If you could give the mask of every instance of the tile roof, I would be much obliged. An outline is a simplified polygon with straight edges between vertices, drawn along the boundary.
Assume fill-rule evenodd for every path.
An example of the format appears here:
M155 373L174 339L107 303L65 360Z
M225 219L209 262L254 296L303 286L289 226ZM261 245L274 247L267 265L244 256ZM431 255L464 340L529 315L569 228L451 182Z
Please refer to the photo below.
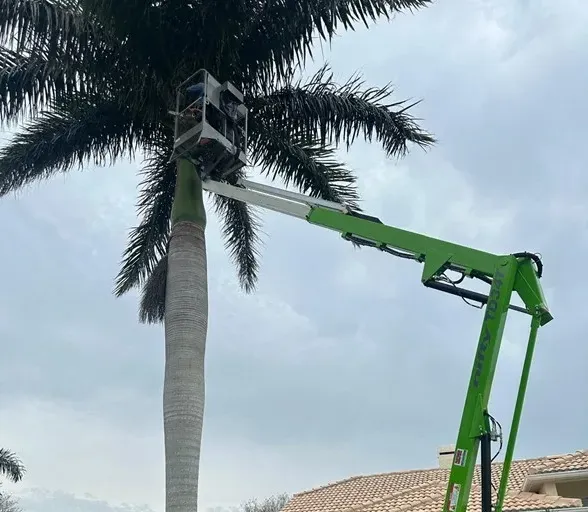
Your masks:
M354 477L294 495L282 512L438 512L442 509L449 469L436 469L415 470ZM513 461L503 511L515 511L577 507L581 506L581 499L545 495L521 491L526 478L529 474L542 474L561 471L588 469L588 450L568 454ZM480 512L480 469L478 465L475 471L468 509L469 512ZM493 485L498 486L502 463L493 464Z

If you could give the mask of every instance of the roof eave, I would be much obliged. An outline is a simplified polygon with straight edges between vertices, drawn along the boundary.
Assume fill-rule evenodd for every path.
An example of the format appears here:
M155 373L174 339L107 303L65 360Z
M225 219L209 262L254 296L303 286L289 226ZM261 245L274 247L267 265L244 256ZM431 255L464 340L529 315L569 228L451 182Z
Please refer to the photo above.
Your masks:
M571 480L588 479L588 469L583 469L581 470L555 471L553 472L532 474L527 476L521 490L524 492L532 492L535 485L551 481L566 480L570 481Z

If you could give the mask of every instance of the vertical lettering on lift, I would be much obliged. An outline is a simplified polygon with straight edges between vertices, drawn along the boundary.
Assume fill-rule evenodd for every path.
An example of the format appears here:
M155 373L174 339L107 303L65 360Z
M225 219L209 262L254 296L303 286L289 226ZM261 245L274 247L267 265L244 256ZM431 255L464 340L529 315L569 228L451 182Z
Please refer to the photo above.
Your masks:
M479 380L482 374L485 360L485 356L491 336L489 328L487 324L496 318L496 311L498 307L498 302L502 289L504 274L499 268L496 272L490 292L486 308L486 312L484 318L484 332L481 338L478 350L476 356L474 380L473 383L475 388L479 388Z

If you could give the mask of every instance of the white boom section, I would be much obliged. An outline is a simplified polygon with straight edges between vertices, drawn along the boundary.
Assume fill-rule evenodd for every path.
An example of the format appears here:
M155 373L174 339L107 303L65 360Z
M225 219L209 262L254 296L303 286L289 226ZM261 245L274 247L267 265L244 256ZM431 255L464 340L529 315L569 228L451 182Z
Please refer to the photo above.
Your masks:
M238 180L236 185L229 184L208 179L203 182L203 189L213 193L254 205L280 213L303 219L306 219L312 208L318 206L342 212L348 214L348 209L343 205L338 203L310 197L306 195L242 179Z

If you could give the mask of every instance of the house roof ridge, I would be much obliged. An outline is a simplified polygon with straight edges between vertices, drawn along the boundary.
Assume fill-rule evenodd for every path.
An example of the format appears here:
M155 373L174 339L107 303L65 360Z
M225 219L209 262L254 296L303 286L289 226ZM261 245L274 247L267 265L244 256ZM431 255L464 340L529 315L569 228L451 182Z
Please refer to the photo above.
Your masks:
M541 457L526 459L520 459L521 461L528 460L552 459L558 459L568 457L572 457L581 453L586 450L577 450L573 452L568 452L556 454L549 455Z
M521 463L537 461L545 461L555 459L560 459L568 457L572 457L580 453L577 450L576 452L572 452L549 455L536 457L532 457L520 459L515 459L511 462L516 463ZM503 460L499 462L496 462L497 466L503 464Z
M527 464L535 462L544 462L547 466L540 468L532 468L528 471L527 475L538 474L547 471L552 467L560 463L560 462L572 459L576 456L583 454L584 455L588 455L588 450L576 450L578 451L551 455L513 460L512 463L514 465ZM503 466L504 461L493 463L497 466ZM478 463L476 467L480 466Z
M449 468L427 468L423 469L414 469L395 471L356 475L345 479L335 481L294 494L293 496L299 496L342 484L352 481L361 479L392 475L397 475L415 473L440 472L449 472Z
M395 471L391 471L378 473L367 475L363 475L363 477L372 477L392 475L397 475L413 473L441 472L445 472L445 471L449 472L449 468L445 468L433 467L435 468L413 469Z
M352 481L360 479L366 477L363 475L356 475L348 478L339 480L312 488L307 490L292 494L294 496L300 496L318 491L324 489L346 483Z

